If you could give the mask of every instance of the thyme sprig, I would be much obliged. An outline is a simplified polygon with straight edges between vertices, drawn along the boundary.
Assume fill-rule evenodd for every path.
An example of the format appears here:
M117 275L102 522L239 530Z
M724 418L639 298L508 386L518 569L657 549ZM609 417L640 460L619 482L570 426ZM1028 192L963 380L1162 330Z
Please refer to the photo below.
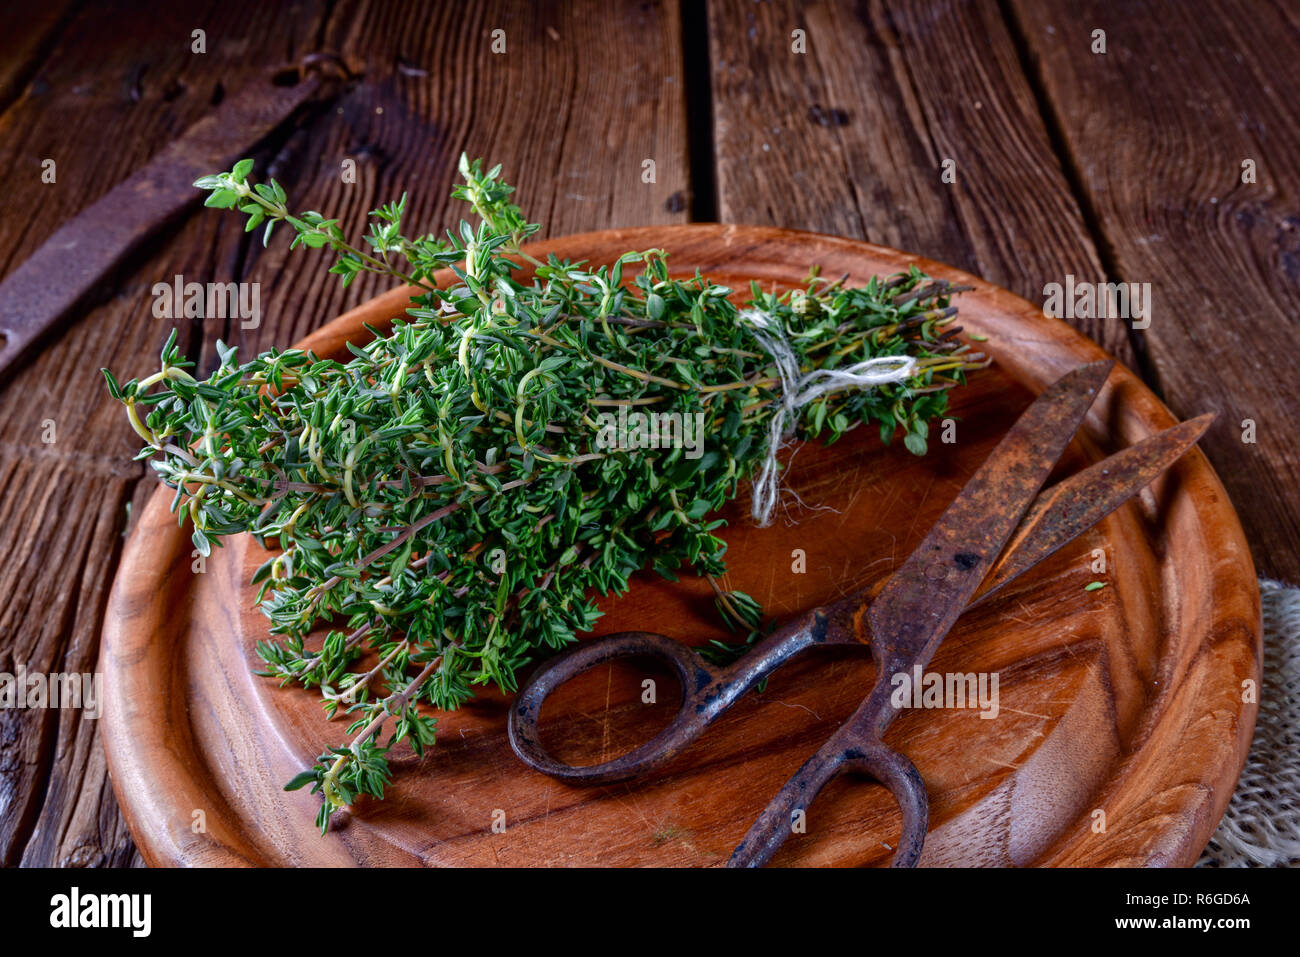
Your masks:
M338 222L315 212L293 214L280 184L250 182L251 160L198 181L210 206L237 209L266 241L281 222L293 230L293 246L329 249L345 285L367 270L422 288L402 320L340 362L297 350L271 350L246 361L220 341L216 371L200 380L170 335L155 374L121 384L105 369L108 386L144 444L140 452L174 494L173 507L204 555L230 535L248 532L273 553L252 577L273 638L257 645L266 676L319 691L327 715L347 714L351 741L329 749L286 786L323 793L319 827L363 794L381 798L391 779L387 756L402 741L421 754L437 737L434 710L455 710L485 683L512 692L521 667L595 627L597 596L626 590L632 573L648 568L673 581L684 565L715 580L719 610L748 640L711 649L715 656L733 653L762 631L762 613L751 597L716 585L726 566L717 510L736 495L765 451L767 424L781 384L772 360L738 318L733 291L700 276L673 278L663 250L630 251L606 265L527 256L519 246L539 228L525 221L499 171L462 159L454 196L468 203L477 219L437 236L405 236L406 197L375 210L362 245L351 244ZM877 423L884 442L900 431L909 451L925 452L929 422L947 410L947 391L983 360L955 338L953 287L914 270L855 288L811 274L803 288L783 293L751 286L749 304L780 321L804 372L902 353L917 357L916 375L905 382L823 396L800 412L799 437L833 441L862 423ZM704 423L702 443L634 448L602 441L613 415L640 416L653 411ZM447 267L456 280L439 288L432 277Z

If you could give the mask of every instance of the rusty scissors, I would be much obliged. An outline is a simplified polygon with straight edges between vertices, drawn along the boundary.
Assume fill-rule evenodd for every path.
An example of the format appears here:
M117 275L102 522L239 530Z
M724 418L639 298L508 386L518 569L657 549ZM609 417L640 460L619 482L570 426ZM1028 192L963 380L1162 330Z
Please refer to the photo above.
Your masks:
M1113 511L1189 450L1214 418L1210 413L1161 432L1043 490L1043 486L1109 374L1112 363L1104 360L1075 368L1043 391L1028 407L913 552L878 589L869 585L844 599L813 610L782 626L727 668L713 667L686 645L660 634L625 632L586 642L540 666L518 696L509 714L509 737L517 756L534 769L573 784L603 784L644 774L674 757L755 684L808 647L823 645L868 645L876 666L874 683L860 707L795 774L768 805L730 857L729 866L762 866L790 834L793 814L806 810L823 787L841 771L855 771L875 779L892 793L902 812L902 835L891 865L913 867L920 857L928 826L928 798L923 780L910 760L881 740L898 711L891 699L891 676L925 667L959 616ZM553 759L539 743L538 718L546 696L577 674L614 659L632 656L657 656L672 667L681 682L683 700L676 718L654 738L616 759L590 766L571 766Z

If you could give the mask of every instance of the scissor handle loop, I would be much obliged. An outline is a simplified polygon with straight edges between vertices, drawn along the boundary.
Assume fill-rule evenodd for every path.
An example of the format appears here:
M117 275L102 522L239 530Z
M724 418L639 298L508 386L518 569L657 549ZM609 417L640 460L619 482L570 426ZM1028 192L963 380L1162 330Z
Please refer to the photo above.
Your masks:
M510 742L517 755L532 768L566 782L578 784L601 784L624 780L656 768L676 755L700 734L724 704L710 698L710 689L716 690L718 673L690 648L666 636L644 632L624 632L582 643L542 665L532 676L510 707L508 726ZM563 684L591 668L626 657L652 657L670 664L682 685L682 705L672 722L651 739L629 752L604 763L586 766L573 766L554 759L541 745L537 725L545 698Z
M915 867L919 859L928 827L928 799L924 783L918 771L908 758L874 738L866 737L850 723L843 727L815 754L807 761L775 796L749 830L728 861L728 867L761 867L767 863L792 832L795 812L803 811L806 817L809 807L823 788L841 771L847 770L873 777L892 794L902 813L902 834L891 860L891 867Z

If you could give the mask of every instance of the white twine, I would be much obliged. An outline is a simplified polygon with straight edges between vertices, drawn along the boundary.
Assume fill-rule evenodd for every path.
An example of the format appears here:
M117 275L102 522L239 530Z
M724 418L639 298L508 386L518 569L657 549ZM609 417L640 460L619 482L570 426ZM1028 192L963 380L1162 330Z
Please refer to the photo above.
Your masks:
M752 515L761 528L769 524L779 496L777 456L793 431L802 409L827 393L853 388L866 388L903 381L915 375L916 361L911 355L878 357L837 369L816 369L801 375L797 360L780 323L775 317L754 308L740 312L740 319L749 325L751 333L774 361L781 381L781 397L770 422L768 447L764 461L754 482Z

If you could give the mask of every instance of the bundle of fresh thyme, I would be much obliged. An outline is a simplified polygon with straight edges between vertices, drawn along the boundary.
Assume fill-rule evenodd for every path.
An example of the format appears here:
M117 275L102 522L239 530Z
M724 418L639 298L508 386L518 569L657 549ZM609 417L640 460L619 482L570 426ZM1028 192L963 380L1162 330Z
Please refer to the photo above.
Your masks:
M366 794L381 798L390 779L387 754L402 741L419 753L435 739L436 719L417 705L454 710L486 682L513 691L520 667L592 628L598 615L592 596L625 589L633 572L649 567L672 580L683 564L713 578L726 570L715 511L734 495L767 450L767 429L781 386L772 358L738 317L731 291L704 278L672 279L662 250L628 252L608 266L532 258L519 245L539 227L525 221L496 170L462 160L454 195L471 205L479 224L412 239L402 233L406 198L375 211L364 248L351 245L337 222L314 212L291 215L281 186L249 182L251 160L199 181L210 205L246 213L248 229L288 224L296 245L332 249L345 284L367 269L425 288L400 322L341 362L294 350L267 352L246 362L219 342L220 366L204 381L193 377L171 334L156 374L121 384L104 372L162 481L176 491L173 508L192 519L194 546L205 554L226 536L248 531L274 552L253 578L274 639L257 646L268 676L320 690L327 714L348 713L350 742L330 749L286 787L324 792L318 822L325 831L333 811ZM749 306L780 323L802 371L903 354L915 357L915 375L901 383L825 395L799 411L798 434L833 440L860 423L877 422L885 442L900 429L908 450L924 453L928 421L946 411L947 391L979 360L954 338L951 287L915 271L855 288L821 280L813 271L805 289L778 295L753 286ZM703 448L625 447L597 440L611 413L673 413L705 424ZM756 629L760 613L751 598L718 590L720 609L735 623ZM432 274L449 266L457 278L443 289L433 286Z

